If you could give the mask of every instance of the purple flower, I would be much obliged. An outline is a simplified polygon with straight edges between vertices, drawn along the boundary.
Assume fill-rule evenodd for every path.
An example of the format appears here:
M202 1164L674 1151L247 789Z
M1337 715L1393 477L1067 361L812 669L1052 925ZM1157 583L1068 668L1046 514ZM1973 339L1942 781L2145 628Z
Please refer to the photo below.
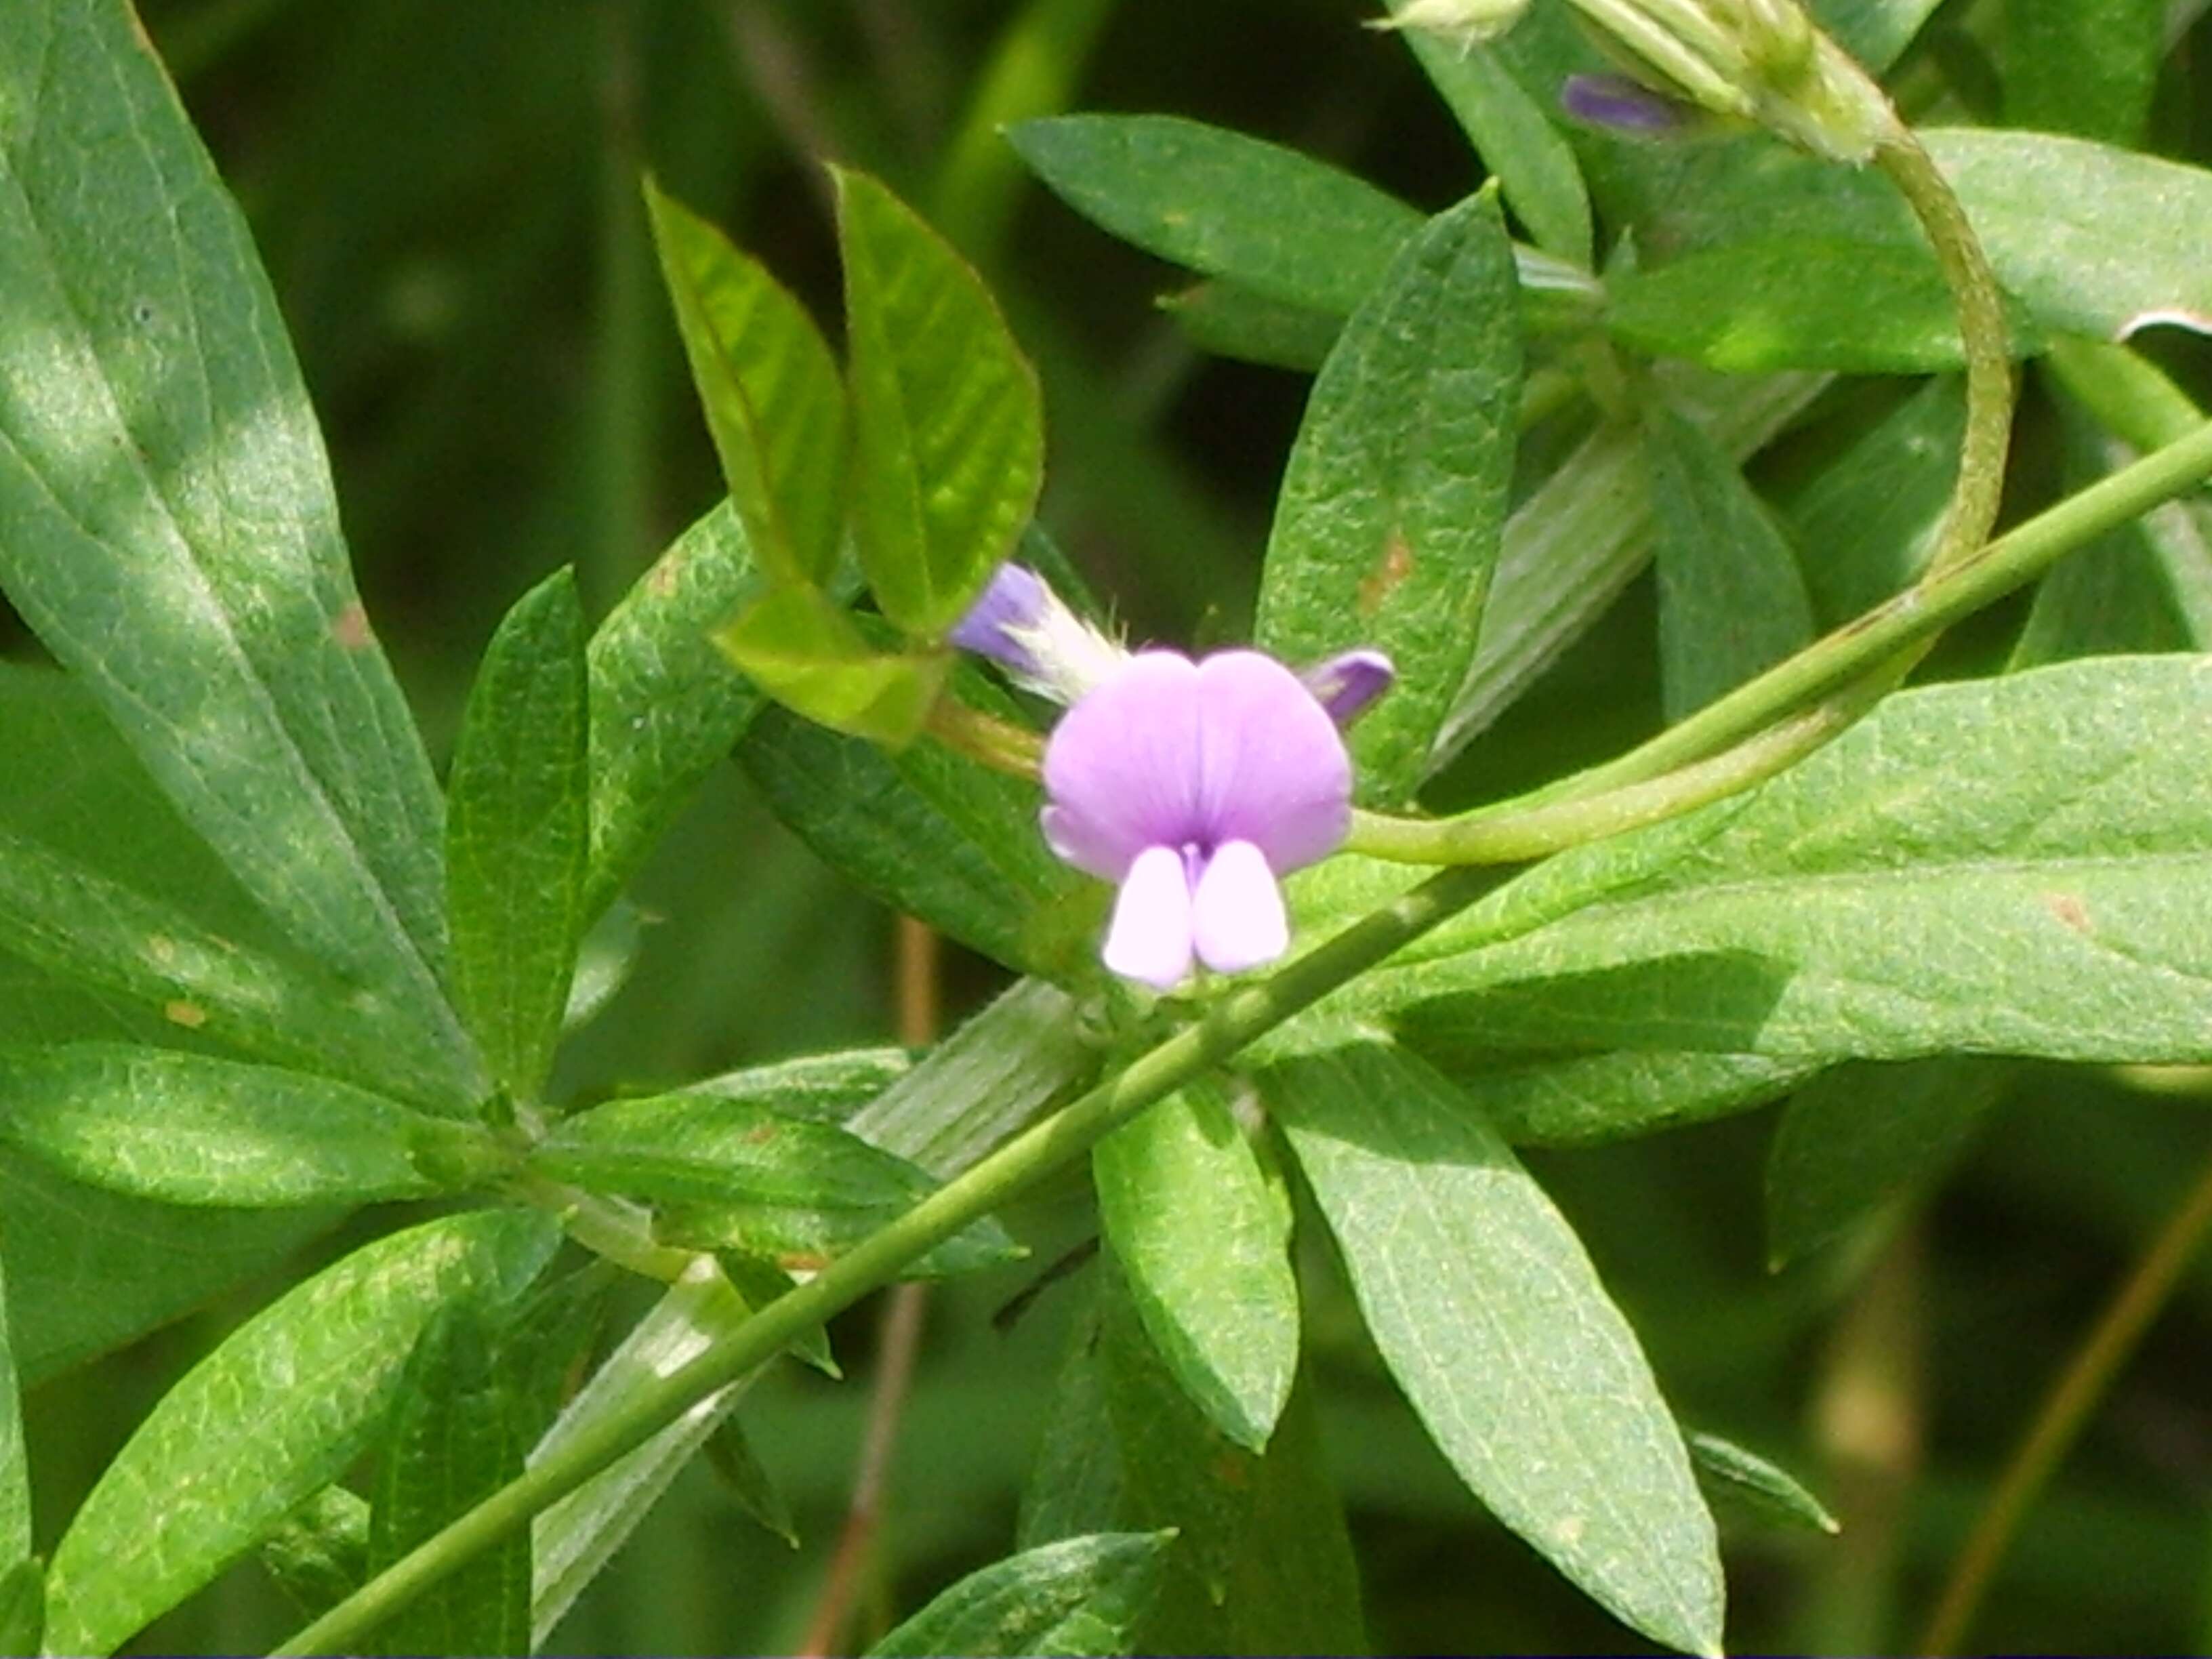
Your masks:
M1078 702L1054 730L1044 755L1043 834L1057 856L1120 887L1103 955L1109 970L1165 990L1183 979L1195 958L1217 972L1235 973L1276 960L1288 947L1288 925L1279 878L1335 851L1350 826L1351 764L1335 725L1313 691L1281 663L1253 650L1224 651L1196 662L1172 651L1140 652Z

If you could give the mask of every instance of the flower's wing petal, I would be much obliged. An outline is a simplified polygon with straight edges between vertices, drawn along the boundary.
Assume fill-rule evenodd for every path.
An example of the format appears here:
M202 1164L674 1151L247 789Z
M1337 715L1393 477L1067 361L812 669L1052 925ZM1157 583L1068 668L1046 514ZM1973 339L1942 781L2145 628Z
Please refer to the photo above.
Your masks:
M1199 805L1206 844L1217 848L1237 840L1251 842L1279 875L1316 861L1340 846L1350 823L1351 765L1336 726L1309 690L1285 665L1258 652L1222 652L1198 664Z
M1148 847L1180 848L1201 837L1194 792L1198 772L1197 666L1177 653L1152 650L1135 655L1110 679L1085 696L1059 721L1047 744L1042 776L1050 801L1042 821L1046 836L1059 856L1092 873L1118 882Z
M1182 854L1175 849L1157 845L1144 851L1132 865L1120 890L1103 953L1104 965L1113 973L1166 991L1182 981L1190 969L1193 950L1193 898Z
M1281 890L1264 854L1249 841L1232 841L1221 848L1206 866L1197 884L1193 902L1192 931L1196 954L1207 967L1222 973L1241 972L1273 962L1284 955L1289 943L1288 922Z

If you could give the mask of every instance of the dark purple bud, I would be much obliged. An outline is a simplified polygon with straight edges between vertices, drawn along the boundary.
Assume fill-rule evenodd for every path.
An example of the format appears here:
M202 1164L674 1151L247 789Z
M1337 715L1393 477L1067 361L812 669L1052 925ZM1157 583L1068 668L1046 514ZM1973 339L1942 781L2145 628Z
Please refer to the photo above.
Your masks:
M1042 678L1042 668L1033 651L1022 636L1032 635L1043 625L1054 597L1042 579L1025 567L1010 562L1000 566L979 599L947 636L952 645L997 661L1028 679Z
M1560 103L1570 117L1589 125L1644 137L1681 137L1702 124L1699 112L1624 76L1601 74L1569 75L1562 88Z
M1299 678L1338 726L1346 726L1390 688L1395 680L1395 666L1387 654L1374 649L1356 649L1336 655L1305 671Z

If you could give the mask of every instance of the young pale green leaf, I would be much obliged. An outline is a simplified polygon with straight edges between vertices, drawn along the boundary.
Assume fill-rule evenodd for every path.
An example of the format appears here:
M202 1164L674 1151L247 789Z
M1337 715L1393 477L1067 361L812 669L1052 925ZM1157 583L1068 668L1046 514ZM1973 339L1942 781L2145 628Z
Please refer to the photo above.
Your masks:
M12 1562L29 1555L33 1543L31 1501L27 1463L20 1406L20 1381L14 1355L4 1272L0 1272L0 1560Z
M438 983L443 956L437 792L420 739L352 587L325 454L276 307L236 206L223 189L132 12L101 0L29 0L12 11L0 54L0 586L55 654L97 697L186 819L289 937L321 960L385 994L427 1057L458 1078L474 1064Z
M595 631L588 649L591 793L591 860L583 915L600 915L713 769L724 762L763 703L760 690L714 643L711 634L760 595L765 586L735 512L726 501L700 519L648 569Z
M307 1618L318 1617L360 1587L367 1577L372 1510L368 1501L343 1486L333 1484L313 1495L289 1515L260 1544L259 1560L270 1577Z
M1439 769L1492 722L1532 681L1596 620L1644 568L1652 549L1650 506L1638 434L1626 423L1607 423L1594 432L1515 511L1508 521L1474 657L1445 721L1431 763ZM1714 405L1704 423L1717 442L1738 460L1759 449L1813 399L1824 383L1816 376L1783 375L1747 382L1689 380L1663 368L1658 379L1675 407Z
M1831 1536L1841 1532L1841 1525L1814 1494L1784 1469L1734 1443L1708 1433L1691 1431L1686 1439L1695 1472L1709 1495L1736 1503L1762 1516Z
M0 1141L87 1185L168 1204L258 1209L420 1197L467 1182L496 1165L497 1152L463 1126L429 1117L349 1085L270 1067L121 1043L89 1042L44 1048L0 1048Z
M921 734L951 665L943 654L885 654L874 650L842 609L817 588L793 586L768 592L714 635L715 643L770 696L814 724L893 748L904 748Z
M1690 1064L1786 1079L1849 1059L1899 1060L1960 1051L2112 1062L2212 1060L2212 861L2205 854L2212 788L2195 752L2212 727L2212 679L2196 657L2110 659L1902 694L1827 749L1749 796L1557 858L1483 902L1474 927L1509 910L1541 919L1568 896L1598 896L1504 946L1460 951L1451 923L1347 994L1447 1067L1498 1079L1543 1059L1606 1066L1605 1050L1735 1057ZM1609 1096L1620 1116L1601 1122L1554 1083L1528 1078L1478 1093L1507 1133L1547 1139L1637 1132L1674 1109Z
M660 263L692 374L735 510L764 569L779 583L826 584L835 568L844 523L845 398L836 362L805 308L754 259L737 249L716 228L669 196L648 176L643 190Z
M2165 46L2168 8L2163 0L2004 0L2002 32L2005 125L2049 132L2065 132L2121 146L2138 146L2144 136Z
M774 710L754 723L737 757L775 813L825 862L878 897L1000 963L1067 980L1089 970L1105 890L1054 859L1037 830L1038 791L1034 784L986 768L939 744L921 743L893 754ZM960 675L960 698L989 713L1007 714L1012 706L970 672Z
M524 1471L521 1404L501 1353L499 1322L483 1301L462 1297L447 1304L423 1329L403 1370L385 1433L368 1538L368 1570L380 1571ZM379 1631L380 1650L386 1654L526 1655L530 1652L531 1569L528 1531L520 1529L432 1586Z
M2001 1061L1957 1055L1892 1064L1850 1063L1823 1073L1796 1093L1781 1115L1769 1149L1765 1178L1769 1258L1777 1268L1833 1238L1887 1203L1932 1182L1954 1162L2005 1090L2010 1070Z
M1158 1595L1164 1555L1175 1535L1171 1532L1090 1534L1050 1543L995 1563L955 1583L867 1650L866 1659L927 1659L927 1656L965 1655L984 1659L1018 1659L1018 1656L1122 1656L1133 1652L1136 1629Z
M2085 656L2173 651L2200 651L2212 646L2212 549L2206 541L2212 518L2187 502L2169 502L2071 554L2043 578L2010 663L2014 669ZM2067 481L2076 489L2134 458L2125 446L2100 434L2079 411L2068 408L2060 424Z
M1030 520L1042 483L1043 435L1040 385L980 277L943 239L872 177L836 169L839 240L844 263L854 444L850 501L862 565L882 613L912 635L939 637L961 618Z
M702 1449L708 1465L718 1477L723 1492L750 1518L795 1550L801 1547L801 1540L789 1502L761 1463L741 1421L733 1413L720 1422Z
M1586 270L1593 258L1592 213L1579 164L1564 135L1494 49L1486 45L1454 42L1415 27L1404 34L1422 69L1503 189L1506 204L1545 250ZM1393 15L1401 17L1413 0L1386 0Z
M1820 369L1853 374L1913 374L1958 367L1964 356L1951 292L1929 257L1918 247L1803 236L1737 241L1610 281L1605 324L1615 338L1643 352L1688 358L1724 374L1754 374L1790 369ZM2041 331L2033 315L2015 303L2008 307L2011 349L2026 356L2040 350Z
M532 1097L543 1083L559 1035L581 933L590 834L586 629L572 575L563 569L525 595L504 618L485 653L463 719L449 782L446 856L454 994L496 1080L518 1097Z
M750 1377L729 1386L536 1516L532 1526L532 1651L540 1650L583 1590L622 1547L655 1503L751 1385ZM746 1320L751 1310L710 1258L702 1257L665 1293L566 1406L528 1455L534 1463L586 1435L623 1410L636 1389L674 1370Z
M336 1221L341 1212L331 1209L251 1212L169 1206L94 1188L68 1179L37 1159L0 1148L0 1261L5 1263L15 1361L26 1385L51 1377L187 1313L248 1276L271 1268L293 1249Z
M1073 208L1123 240L1201 274L1228 279L1261 296L1336 317L1349 316L1381 278L1399 246L1422 227L1419 211L1362 180L1294 151L1230 131L1177 118L1146 115L1076 115L1028 121L1011 128L1006 139L1040 179Z
M1654 514L1662 701L1668 720L1679 720L1808 644L1815 635L1811 605L1795 551L1769 512L1723 451L1699 428L1670 410L1658 408L1644 422L1644 441Z
M419 1334L440 1308L458 1297L512 1297L538 1273L559 1240L550 1218L511 1209L449 1216L391 1236L356 1252L297 1287L237 1330L165 1395L107 1468L57 1547L48 1580L47 1645L57 1653L107 1653L252 1547L282 1516L341 1474L374 1438Z
M29 1659L46 1650L43 1640L46 1619L46 1572L43 1564L33 1559L22 1559L0 1574L0 1659Z
M1929 556L1955 479L1965 420L1963 383L1957 376L1935 378L1844 452L1790 504L1786 515L1795 544L1804 551L1802 573L1820 627L1837 627L1900 591L1922 573Z
M1724 1591L1713 1524L1697 1488L1679 1431L1632 1331L1605 1291L1573 1231L1471 1103L1417 1059L1386 1043L1367 1042L1270 1066L1261 1082L1335 1236L1376 1346L1439 1448L1486 1506L1609 1611L1651 1638L1696 1654L1720 1653Z
M1441 215L1407 244L1346 326L1317 380L1283 483L1268 549L1255 635L1264 647L1294 662L1367 643L1391 655L1399 677L1388 698L1364 716L1349 738L1364 797L1395 803L1408 799L1422 778L1431 746L1470 663L1506 519L1516 434L1521 356L1513 264L1495 200L1484 194Z
M1191 1089L1171 1095L1101 1142L1091 1156L1103 1233L1122 1267L1132 1300L1160 1357L1208 1419L1237 1445L1263 1451L1294 1380L1298 1358L1298 1291L1288 1257L1288 1219L1225 1103L1210 1091Z
M1177 1534L1166 1559L1158 1601L1139 1628L1133 1650L1141 1653L1354 1653L1365 1651L1357 1573L1335 1487L1323 1464L1310 1385L1294 1388L1263 1455L1232 1445L1194 1406L1155 1351L1108 1256L1103 1322L1089 1361L1100 1368L1120 1480L1120 1528Z
M567 1121L532 1153L532 1166L556 1179L664 1206L662 1236L695 1248L738 1249L794 1265L817 1267L909 1208L937 1185L917 1167L832 1125L783 1115L755 1103L682 1093L612 1101ZM952 1273L1005 1259L1017 1252L1001 1228L988 1221L969 1229L914 1264L916 1273Z

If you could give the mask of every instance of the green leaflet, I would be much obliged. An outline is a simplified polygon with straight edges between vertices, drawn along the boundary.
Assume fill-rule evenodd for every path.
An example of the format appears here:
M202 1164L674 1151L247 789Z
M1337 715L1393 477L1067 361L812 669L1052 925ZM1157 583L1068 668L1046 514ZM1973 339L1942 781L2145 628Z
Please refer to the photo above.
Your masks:
M0 1273L0 1561L13 1563L29 1555L32 1547L32 1515L27 1464L20 1408L20 1380L14 1355L4 1274Z
M1042 416L1040 386L980 278L937 234L871 177L836 169L839 244L844 261L853 442L851 518L864 571L883 614L910 635L938 636L960 619L1030 518L1042 479Z
M1289 1216L1224 1102L1209 1090L1188 1089L1162 1100L1100 1143L1091 1153L1102 1232L1124 1271L1129 1295L1156 1351L1191 1398L1230 1440L1250 1451L1263 1451L1294 1381L1298 1356L1299 1294L1288 1255Z
M1782 1114L1770 1146L1765 1172L1769 1261L1778 1268L1866 1218L1879 1206L1941 1176L2002 1094L2011 1071L2004 1063L1969 1056L1943 1056L1901 1065L1851 1064L1822 1074L1794 1095Z
M2119 145L2136 146L2143 138L2166 42L2167 8L2160 0L2005 0L2002 32L2005 125L2046 132L2067 132Z
M1446 1066L1487 1077L1538 1058L1569 1061L1608 1050L1736 1056L1783 1079L1846 1059L1902 1059L1956 1050L2114 1061L2189 1061L2211 1056L2212 869L2204 852L2212 788L2193 756L2212 722L2212 683L2195 658L2102 661L1899 695L1829 748L1747 797L1558 858L1492 896L1474 914L1545 915L1568 894L1602 895L1566 918L1504 945L1455 955L1453 923L1346 994L1355 1006L1391 1013L1405 1038ZM1673 1110L1657 1097L1606 1126L1583 1115L1571 1133L1632 1132ZM1554 1135L1516 1110L1497 1111L1486 1087L1485 1103L1510 1134Z
M1335 1236L1377 1348L1440 1449L1489 1510L1612 1613L1655 1640L1694 1653L1720 1653L1724 1593L1713 1525L1696 1487L1679 1431L1632 1332L1604 1291L1573 1232L1478 1110L1419 1060L1385 1043L1366 1042L1268 1067L1261 1080Z
M1158 1594L1164 1554L1174 1538L1172 1532L1091 1534L1047 1544L994 1563L957 1583L868 1649L866 1659L926 1659L926 1656L966 1655L982 1659L1018 1659L1019 1656L1120 1656L1133 1652L1136 1630Z
M428 1117L350 1085L269 1067L119 1043L90 1042L45 1048L0 1048L0 1140L76 1182L164 1204L263 1209L420 1197L465 1183L496 1165L497 1152L461 1126Z
M1686 1440L1697 1475L1709 1494L1725 1497L1760 1516L1832 1536L1842 1530L1840 1524L1813 1493L1787 1471L1742 1447L1715 1435L1692 1431Z
M543 1082L559 1036L580 933L590 835L585 628L573 578L565 569L545 580L514 605L486 650L463 720L451 775L446 849L454 994L495 1079L517 1097L532 1098Z
M892 654L875 650L847 611L819 590L804 585L773 589L715 633L715 642L765 693L811 722L896 750L910 746L921 732L950 669L949 660L939 653Z
M1267 298L1229 280L1216 279L1161 298L1158 303L1200 349L1234 359L1310 373L1319 369L1341 331L1342 319L1319 310Z
M258 1553L261 1565L308 1617L318 1617L361 1585L366 1579L370 1518L370 1503L344 1486L333 1484L312 1495L263 1540Z
M447 1303L422 1331L401 1374L385 1436L368 1538L367 1571L380 1572L523 1472L526 1427L519 1390L502 1362L501 1322L483 1299L462 1297ZM404 1608L378 1632L384 1654L526 1655L530 1652L531 1537L524 1528L471 1560Z
M388 997L415 1041L448 1073L465 1077L473 1063L438 985L444 950L436 791L420 740L352 588L324 453L273 300L238 215L129 10L101 0L32 0L15 11L0 52L0 309L10 320L0 352L0 585L57 656L93 690L187 820L294 943Z
M1662 408L1653 411L1645 422L1645 459L1650 471L1658 583L1662 686L1666 718L1675 721L1810 643L1814 635L1811 607L1795 551L1767 509L1724 452L1692 423Z
M1933 379L1837 458L1788 507L1786 515L1796 544L1804 553L1803 576L1821 627L1838 626L1900 591L1920 574L1929 556L1954 481L1965 417L1964 388L1958 376Z
M834 570L844 524L845 398L836 362L805 310L758 262L735 248L717 228L677 202L648 177L643 187L656 246L692 374L736 512L763 565L778 583L826 584Z
M591 791L591 860L583 913L586 920L599 915L623 887L712 769L725 760L763 702L760 690L714 644L711 635L765 587L736 514L726 501L693 524L639 580L594 633L588 650Z
M47 1641L51 1651L105 1654L210 1578L265 1534L283 1515L343 1473L375 1436L420 1332L448 1301L464 1296L513 1297L538 1270L558 1242L557 1227L544 1215L507 1209L459 1214L392 1235L357 1251L295 1288L240 1328L167 1392L110 1464L55 1551L48 1583Z
M1430 749L1470 661L1504 525L1514 455L1521 368L1516 289L1510 253L1495 200L1480 195L1442 215L1407 242L1346 325L1318 378L1282 486L1269 544L1255 636L1265 649L1297 662L1361 644L1388 651L1399 672L1391 693L1354 726L1349 739L1364 798L1394 803L1408 799L1425 772Z
M0 1575L0 1656L25 1659L48 1650L42 1643L45 1623L45 1568L35 1558L19 1560Z

